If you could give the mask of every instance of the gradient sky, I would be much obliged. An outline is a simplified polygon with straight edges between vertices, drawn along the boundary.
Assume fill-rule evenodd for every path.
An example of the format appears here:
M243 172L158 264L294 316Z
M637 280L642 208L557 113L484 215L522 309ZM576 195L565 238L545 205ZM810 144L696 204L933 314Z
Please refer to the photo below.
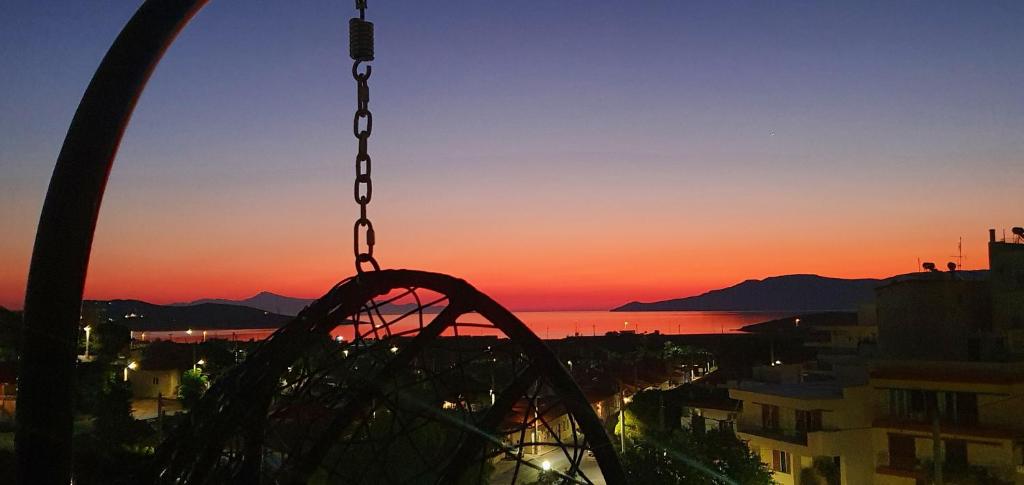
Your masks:
M880 277L914 270L917 258L945 263L963 236L967 268L986 268L986 229L1024 225L1024 8L1015 2L854 2L370 1L369 16L376 24L378 46L371 86L374 199L370 207L382 265L446 272L465 278L513 309L603 309L625 302L683 296L748 279L788 273L815 273L840 277ZM101 212L85 296L170 302L206 297L244 298L262 290L312 298L351 273L351 225L358 210L351 198L355 142L350 130L355 94L345 42L351 1L213 1L187 27L154 74L124 138ZM140 2L122 0L6 1L0 24L0 305L21 308L35 225L53 164L79 99L105 51Z

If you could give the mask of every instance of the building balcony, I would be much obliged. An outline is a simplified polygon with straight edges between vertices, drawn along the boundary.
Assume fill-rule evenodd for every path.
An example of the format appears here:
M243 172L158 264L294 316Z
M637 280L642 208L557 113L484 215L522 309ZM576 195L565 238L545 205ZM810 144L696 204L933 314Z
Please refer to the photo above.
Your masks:
M802 446L807 446L807 433L797 430L775 429L768 429L757 426L739 424L736 431L741 434L745 434L765 439Z
M1010 428L1006 426L975 424L957 424L942 422L940 426L940 432L943 437L957 436L961 437L995 439L1000 440L1011 440L1024 438L1024 430ZM877 419L872 422L873 427L896 431L911 432L917 434L928 435L932 434L932 424L928 422L917 421L907 418L900 418L886 417Z

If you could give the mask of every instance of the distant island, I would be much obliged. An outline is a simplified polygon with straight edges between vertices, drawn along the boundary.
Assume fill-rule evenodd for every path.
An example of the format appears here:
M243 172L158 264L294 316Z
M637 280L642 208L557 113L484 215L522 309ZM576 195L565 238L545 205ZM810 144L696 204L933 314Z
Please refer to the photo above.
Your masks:
M298 298L280 295L271 292L263 291L249 298L240 300L220 299L214 299L208 298L185 303L175 303L170 306L193 306L203 304L215 304L239 306L244 306L278 314L292 316L296 315L303 309L314 301L314 299Z
M263 291L250 298L239 300L206 298L185 303L174 303L169 306L184 307L211 304L247 307L257 309L276 314L291 316L295 316L306 307L315 301L314 299L300 298L285 296L269 292ZM414 303L389 303L379 306L380 312L384 314L401 314L412 311L417 307ZM424 313L436 313L440 311L440 305L424 309Z
M875 287L884 280L878 279L851 279L833 278L810 274L793 274L766 278L762 280L751 279L730 287L709 291L700 295L654 302L631 302L610 311L723 311L812 312L854 310L862 303L872 301Z
M237 305L210 303L201 303L193 305L159 305L137 300L88 300L83 302L83 319L88 323L115 323L136 331L177 331L189 329L241 329L278 328L289 321L292 317L254 308Z
M762 280L751 279L730 287L714 290L695 296L652 302L631 302L611 310L615 311L744 311L808 313L818 312L855 311L860 304L873 301L875 288L881 284L899 280L919 278L926 273L917 272L894 276L883 279L864 278L860 279L847 279L826 277L812 274L798 274L769 277ZM988 270L965 270L956 272L959 278L978 280L986 278Z
M188 329L221 330L250 329L275 329L284 325L315 300L284 296L268 292L262 292L252 297L240 300L220 299L201 299L190 302L161 305L138 300L123 299L109 300L87 300L83 302L83 318L90 323L112 323L125 326L134 331L180 331ZM389 315L402 314L415 310L416 304L390 304L380 305L380 313ZM425 308L423 313L436 313L440 311L440 306Z

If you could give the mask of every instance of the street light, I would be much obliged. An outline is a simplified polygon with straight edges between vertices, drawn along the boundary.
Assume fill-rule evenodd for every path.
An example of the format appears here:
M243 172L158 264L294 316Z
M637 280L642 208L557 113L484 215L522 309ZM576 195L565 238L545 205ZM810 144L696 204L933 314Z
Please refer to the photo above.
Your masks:
M129 381L128 380L129 374L129 370L135 370L138 368L138 364L134 361L130 361L124 369L123 372L123 377L125 382Z
M86 337L85 338L85 357L87 361L89 357L89 350L91 330L91 326L87 324L84 328Z
M196 361L196 344L194 341L192 344L193 355L193 359L192 359L194 363L193 367L193 371L195 371L197 367L195 363ZM193 332L192 328L188 328L185 333L190 337L192 336Z
M544 460L541 466L544 472L550 471L551 467L551 465L550 461L546 460Z

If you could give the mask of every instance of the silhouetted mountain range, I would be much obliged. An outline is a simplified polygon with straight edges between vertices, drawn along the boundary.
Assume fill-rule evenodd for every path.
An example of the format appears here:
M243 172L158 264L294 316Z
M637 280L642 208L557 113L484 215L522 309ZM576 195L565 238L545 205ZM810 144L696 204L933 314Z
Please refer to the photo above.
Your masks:
M216 299L202 299L186 303L177 303L170 305L180 307L208 304L228 305L248 307L282 315L295 316L303 309L314 301L313 299L295 298L264 291L252 297L242 300ZM392 303L380 306L380 313L385 314L402 314L414 309L416 305L411 303L407 304L398 304ZM440 311L440 307L425 308L425 313L436 313Z
M710 291L696 296L653 302L630 302L611 311L792 311L796 312L840 310L855 310L859 304L873 300L873 289L883 280L875 279L840 279L808 274L799 274L771 277L760 280L751 279L730 287Z
M853 311L862 303L871 302L874 298L874 288L883 283L908 279L929 278L946 273L934 273L919 272L899 275L884 279L849 279L833 278L810 274L785 275L766 278L762 280L751 279L730 287L710 291L696 296L653 302L630 302L611 311L730 311L809 312ZM982 279L987 278L987 270L956 271L955 278Z
M294 316L315 300L309 299L290 297L276 294L271 292L263 291L252 297L242 300L214 299L202 299L185 303L176 303L171 306L193 306L207 303L249 307L283 315Z
M136 300L116 300L104 301L88 300L83 303L83 318L120 324L139 331L202 329L236 329L277 328L289 321L292 317L245 306L213 303L201 303L194 305L158 305Z

